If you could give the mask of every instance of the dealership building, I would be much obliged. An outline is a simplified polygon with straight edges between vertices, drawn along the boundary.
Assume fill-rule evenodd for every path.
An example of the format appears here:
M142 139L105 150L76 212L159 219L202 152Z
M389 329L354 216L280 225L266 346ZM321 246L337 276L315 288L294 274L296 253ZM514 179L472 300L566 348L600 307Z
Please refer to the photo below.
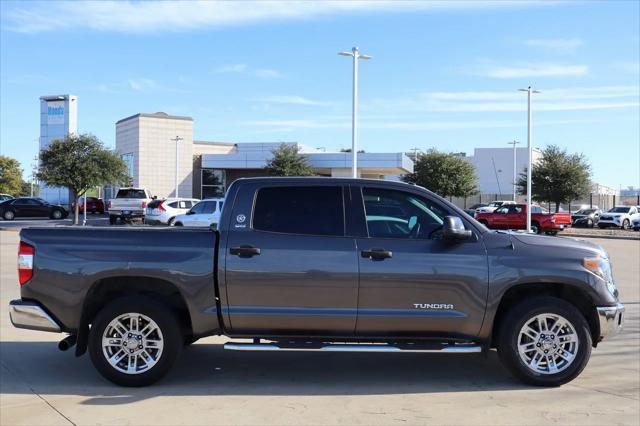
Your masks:
M140 113L119 120L116 124L116 150L127 163L134 186L147 188L152 194L161 197L175 197L177 188L179 197L207 198L224 196L227 188L236 179L246 177L265 176L264 168L272 157L272 151L278 148L282 142L244 143L193 140L193 121L192 117L174 116L162 112L152 113ZM404 152L391 153L358 153L358 174L362 178L392 179L413 171L413 162ZM328 152L318 149L306 147L296 142L285 142L298 148L301 154L305 156L317 175L339 177L351 176L351 153L339 152Z

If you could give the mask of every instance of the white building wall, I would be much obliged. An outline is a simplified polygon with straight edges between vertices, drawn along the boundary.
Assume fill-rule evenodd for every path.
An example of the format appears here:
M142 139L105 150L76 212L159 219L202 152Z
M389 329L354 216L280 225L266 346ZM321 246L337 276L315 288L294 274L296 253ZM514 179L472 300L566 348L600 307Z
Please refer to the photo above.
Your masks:
M512 194L514 181L513 176L513 148L475 148L473 156L464 157L475 166L479 189L482 194ZM516 149L516 178L525 171L528 163L528 151L526 147ZM542 154L539 150L533 150L533 162L536 162L540 159Z
M178 143L178 196L183 197L192 197L193 161L193 120L188 117L174 117L163 114L140 114L127 119L122 120L116 124L116 149L119 154L134 153L134 169L132 175L134 185L148 189L151 194L162 198L175 196L176 152L175 136L183 138Z

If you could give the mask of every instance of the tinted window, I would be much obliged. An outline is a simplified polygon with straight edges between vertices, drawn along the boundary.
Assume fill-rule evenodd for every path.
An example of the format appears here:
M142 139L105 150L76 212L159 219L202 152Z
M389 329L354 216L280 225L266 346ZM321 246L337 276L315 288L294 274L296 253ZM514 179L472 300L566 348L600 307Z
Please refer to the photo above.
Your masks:
M214 213L216 210L216 206L217 202L215 201L206 201L202 203L203 205L203 209L202 213L209 214Z
M194 213L199 214L203 212L204 204L204 202L199 202L191 208L190 212Z
M368 232L370 237L381 238L425 239L436 238L436 232L442 228L444 218L448 213L440 206L429 200L407 192L374 188L364 188L363 192Z
M31 206L36 205L41 205L42 203L34 199L30 199L26 198L24 199L19 199L14 202L15 205L27 205Z
M122 198L139 199L143 199L147 198L144 190L128 189L120 189L117 194L115 198Z
M609 212L622 213L627 213L630 211L630 207L615 207L611 209L610 208Z
M253 228L258 230L283 233L315 235L340 236L344 235L344 217L342 191L341 187L298 187L273 187L260 189L257 196L253 217Z
M156 208L164 201L162 200L153 200L146 206L149 208Z

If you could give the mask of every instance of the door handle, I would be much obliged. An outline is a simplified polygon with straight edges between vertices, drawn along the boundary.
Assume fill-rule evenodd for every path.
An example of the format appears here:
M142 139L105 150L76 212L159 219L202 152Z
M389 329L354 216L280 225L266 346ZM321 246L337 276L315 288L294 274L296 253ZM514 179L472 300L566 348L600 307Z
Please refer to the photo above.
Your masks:
M238 247L234 247L230 248L230 255L236 255L242 257L251 257L255 255L260 255L261 253L260 248L254 247L250 245L242 245Z
M392 251L387 250L378 248L374 248L369 250L362 250L360 255L364 258L368 258L372 260L383 260L387 258L392 258Z

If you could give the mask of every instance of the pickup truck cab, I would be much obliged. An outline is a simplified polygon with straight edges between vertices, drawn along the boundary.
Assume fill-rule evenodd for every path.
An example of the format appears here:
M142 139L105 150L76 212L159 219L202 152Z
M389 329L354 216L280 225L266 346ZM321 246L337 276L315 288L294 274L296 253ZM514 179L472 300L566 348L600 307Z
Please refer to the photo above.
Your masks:
M77 357L88 350L94 366L105 378L124 386L148 385L166 374L185 346L203 336L224 335L232 339L223 346L228 350L261 351L336 351L457 354L486 352L496 347L501 359L514 375L532 385L556 386L572 380L585 368L593 346L622 327L624 306L620 304L607 253L599 245L577 240L489 230L454 205L423 188L398 182L358 179L320 178L253 178L236 180L229 188L218 229L178 228L23 228L18 259L21 298L10 303L11 320L16 327L70 334L58 344L63 350L75 345Z
M118 219L123 220L130 220L134 218L144 218L147 205L152 201L152 199L148 191L143 188L130 188L120 188L117 193L115 198L110 200L108 205L109 215L109 221L112 225L117 223Z
M510 204L500 207L491 213L477 213L474 218L484 225L492 229L526 229L526 222L527 204ZM540 206L532 205L531 224L532 232L539 234L544 232L548 235L553 235L571 225L571 216L569 212L551 213L544 212Z

